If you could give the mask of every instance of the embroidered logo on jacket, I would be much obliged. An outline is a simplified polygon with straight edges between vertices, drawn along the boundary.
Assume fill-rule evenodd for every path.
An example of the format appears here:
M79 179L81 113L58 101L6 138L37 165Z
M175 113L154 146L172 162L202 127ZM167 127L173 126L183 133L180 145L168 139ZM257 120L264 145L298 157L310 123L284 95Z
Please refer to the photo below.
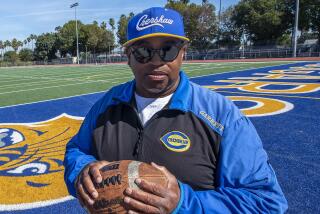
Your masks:
M163 144L170 150L176 152L182 152L186 151L190 148L191 142L188 136L185 134L181 132L177 131L173 131L168 133L167 133L163 136L160 139Z
M200 111L200 115L206 119L212 126L216 128L222 132L224 130L224 126L216 121L213 119L215 118L213 118L205 112L204 111Z

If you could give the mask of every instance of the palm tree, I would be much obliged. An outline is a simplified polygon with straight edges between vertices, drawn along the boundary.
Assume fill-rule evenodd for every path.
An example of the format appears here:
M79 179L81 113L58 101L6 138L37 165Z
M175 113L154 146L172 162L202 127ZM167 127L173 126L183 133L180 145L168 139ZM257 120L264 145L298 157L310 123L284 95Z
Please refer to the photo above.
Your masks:
M34 48L34 43L37 38L37 36L33 34L29 34L31 35L29 36L32 43L31 42L32 46L32 51Z
M13 38L11 42L11 45L15 52L17 52L18 49L20 45L18 40L15 38Z
M26 46L28 42L26 38L23 42L25 47L26 47Z
M29 36L27 39L28 44L28 48L30 48L29 43L30 45L31 39Z
M16 52L20 49L18 48L23 46L23 42L20 41L15 38L11 41L11 45L15 52Z
M7 47L11 47L11 42L8 40L7 39L4 43L4 45L5 53L7 51Z
M19 48L19 47L23 47L23 42L22 41L18 41L18 50Z
M3 54L4 44L2 40L0 40L0 46L1 54L0 54L3 61Z

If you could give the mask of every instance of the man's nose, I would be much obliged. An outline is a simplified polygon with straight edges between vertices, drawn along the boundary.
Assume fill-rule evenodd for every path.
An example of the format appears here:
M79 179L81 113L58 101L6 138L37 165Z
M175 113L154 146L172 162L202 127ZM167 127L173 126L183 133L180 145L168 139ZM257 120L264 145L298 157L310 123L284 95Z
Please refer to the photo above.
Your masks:
M164 63L161 58L160 59L159 53L160 52L156 51L153 56L151 60L149 61L154 65L160 65L164 64Z

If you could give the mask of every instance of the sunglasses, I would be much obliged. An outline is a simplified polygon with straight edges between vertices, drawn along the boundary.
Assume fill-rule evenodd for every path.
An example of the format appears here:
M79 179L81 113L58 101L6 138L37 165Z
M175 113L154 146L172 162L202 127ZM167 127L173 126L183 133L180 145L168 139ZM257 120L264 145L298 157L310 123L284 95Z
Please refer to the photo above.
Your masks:
M185 42L176 42L178 43L171 44L167 44L162 47L159 49L155 49L148 47L143 46L135 47L131 47L131 52L134 56L136 60L140 63L144 64L149 62L150 61L151 61L155 54L156 52L160 58L163 62L170 62L174 61L177 57L182 47L184 46Z

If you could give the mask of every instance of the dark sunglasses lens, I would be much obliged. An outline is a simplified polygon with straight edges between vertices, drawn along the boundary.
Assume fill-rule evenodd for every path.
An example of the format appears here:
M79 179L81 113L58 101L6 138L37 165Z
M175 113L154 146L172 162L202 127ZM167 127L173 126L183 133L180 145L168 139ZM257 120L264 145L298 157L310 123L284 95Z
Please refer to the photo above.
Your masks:
M159 53L162 60L166 62L170 62L176 59L176 58L178 54L180 49L178 47L174 46L165 46L160 49L160 53Z
M148 48L144 47L140 47L135 49L134 48L133 53L137 61L141 63L145 63L149 61L151 59L152 51Z

